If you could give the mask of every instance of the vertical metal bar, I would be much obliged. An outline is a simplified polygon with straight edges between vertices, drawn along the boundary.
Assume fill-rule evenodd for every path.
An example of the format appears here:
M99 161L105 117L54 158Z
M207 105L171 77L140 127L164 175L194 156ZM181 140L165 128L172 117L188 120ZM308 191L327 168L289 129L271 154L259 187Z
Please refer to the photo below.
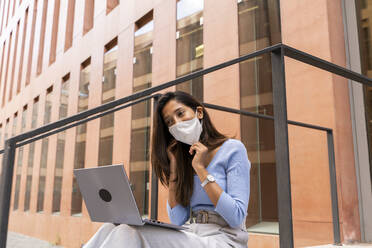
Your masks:
M13 175L14 164L15 152L15 144L9 139L5 141L5 152L3 156L2 167L2 172L0 186L0 248L5 248L6 246L7 234L8 230L9 212L11 195Z
M329 158L330 183L331 189L332 214L333 218L333 222L334 242L336 244L341 244L340 232L339 217L338 205L337 186L337 182L335 166L334 144L333 139L333 135L332 131L327 131L328 154Z
M156 175L152 169L151 178L152 178L151 183L151 218L153 219L157 219L158 211L158 179ZM156 96L152 99L154 99L153 104L153 113L156 113L157 103L158 105L159 96Z
M277 183L278 206L280 243L280 247L285 248L294 248L293 235L292 211L291 196L290 175L289 156L288 133L287 115L286 92L285 79L284 56L283 49L281 48L271 53L272 73L273 100L274 116L275 144L276 169Z

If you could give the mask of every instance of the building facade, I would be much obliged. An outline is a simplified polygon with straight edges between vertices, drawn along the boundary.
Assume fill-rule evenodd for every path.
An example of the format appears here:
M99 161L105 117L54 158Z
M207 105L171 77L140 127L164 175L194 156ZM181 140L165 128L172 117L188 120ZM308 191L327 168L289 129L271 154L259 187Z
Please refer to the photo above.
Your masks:
M370 76L372 52L370 29L372 0L217 0L101 0L1 0L0 6L0 143L2 147L7 138L174 79L279 43L283 43L341 66ZM18 148L16 152L9 224L9 230L35 237L68 247L79 247L91 237L101 224L91 222L72 170L122 163L130 178L139 210L144 217L151 212L151 180L150 143L153 102L149 100ZM335 155L341 236L343 242L372 241L371 144L372 95L369 88L293 60L285 59L288 119L330 128L334 130ZM327 141L324 133L289 125L289 136L294 242L296 247L333 243L333 237ZM246 224L250 233L249 247L279 247L278 213L274 129L273 121L213 110L208 110L218 129L227 135L239 139L245 144L251 164L251 193ZM266 54L189 81L168 89L188 91L201 101L266 115L273 116L271 57ZM158 195L158 215L160 220L169 221L166 211L167 190L159 184Z

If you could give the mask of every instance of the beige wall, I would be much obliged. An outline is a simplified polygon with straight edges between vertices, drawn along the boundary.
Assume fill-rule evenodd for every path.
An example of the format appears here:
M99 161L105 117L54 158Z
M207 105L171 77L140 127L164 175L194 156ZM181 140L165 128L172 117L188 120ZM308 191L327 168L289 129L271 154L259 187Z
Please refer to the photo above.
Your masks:
M342 240L346 242L360 240L360 234L357 191L356 184L348 89L347 80L286 58L287 101L288 107L288 119L327 127L334 129L335 154L341 229ZM324 243L333 241L332 221L326 136L318 132L305 130L297 127L289 127L290 154L294 233L296 245ZM345 52L341 5L340 1L326 1L322 0L308 1L285 0L281 2L282 38L283 43L345 67Z

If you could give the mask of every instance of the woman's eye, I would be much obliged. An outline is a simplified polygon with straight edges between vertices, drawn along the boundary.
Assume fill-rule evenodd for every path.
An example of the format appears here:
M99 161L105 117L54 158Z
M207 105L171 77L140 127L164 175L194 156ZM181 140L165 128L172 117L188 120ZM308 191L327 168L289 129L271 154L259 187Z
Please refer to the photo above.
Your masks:
M184 116L183 115L183 111L181 112L179 112L178 115L180 117Z

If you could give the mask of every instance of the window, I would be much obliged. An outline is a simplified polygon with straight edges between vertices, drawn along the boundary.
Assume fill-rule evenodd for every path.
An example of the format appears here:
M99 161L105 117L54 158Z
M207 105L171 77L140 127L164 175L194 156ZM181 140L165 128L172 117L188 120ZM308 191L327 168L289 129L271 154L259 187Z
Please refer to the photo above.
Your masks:
M9 14L10 10L11 0L6 1L8 2L7 8L6 21L6 22L4 27L6 28L8 23L9 18Z
M52 64L56 59L56 49L57 45L58 27L59 23L60 7L60 0L55 0L54 5L54 12L53 19L52 34L51 43L50 48L51 46L49 60L49 64Z
M41 213L44 209L45 184L46 182L47 165L48 161L48 155L49 137L47 137L42 139L41 156L40 162L39 179L38 197L37 204L37 211ZM51 119L52 99L53 95L52 93L53 89L51 86L47 91L46 95L44 113L44 120L43 125L50 123Z
M133 191L140 213L144 216L148 216L149 188L149 152L150 130L151 101L145 101L132 106L131 140L130 163L130 179L133 184ZM152 10L135 23L134 44L133 73L133 93L151 87L152 81L152 53L153 31L154 26L153 17L153 11Z
M13 88L14 76L16 63L17 57L18 44L19 34L20 22L19 20L17 24L16 33L15 42L13 50L13 61L11 77L10 84L9 95L8 99L10 102L12 98Z
M1 60L0 71L2 74L3 69L3 65L4 61L5 53L6 42L4 40L3 44L2 48L4 49L2 49ZM0 90L1 88L1 76L0 78Z
M7 84L8 71L10 59L11 48L12 42L12 33L11 31L8 45L8 49L7 58L5 71L4 86L3 91L2 106L4 107L5 102L6 98Z
M2 34L2 32L4 24L4 20L6 5L6 1L1 1L2 5L2 10L3 10L1 19L0 34Z
M81 64L78 101L78 112L80 112L88 109L89 92L90 72L91 71L90 58L89 58ZM86 138L87 124L85 123L80 125L76 129L75 147L74 164L74 169L84 168L85 160ZM71 215L75 215L79 216L81 212L82 206L82 197L78 187L75 177L73 179L72 193L71 210Z
M25 198L24 203L24 211L28 211L30 208L31 184L32 185L33 165L34 161L35 143L36 142L32 142L29 146L28 162L26 182ZM32 114L32 116L31 129L32 129L36 128L37 124L39 98L38 97L34 99Z
M1 122L0 124L0 148L3 149L4 140L3 142L2 138L3 126ZM2 162L3 157L1 153L0 155L0 159ZM0 165L0 170L2 169ZM1 175L2 171L1 173L0 171L0 177Z
M12 126L12 132L11 137L15 136L17 131L17 123L18 119L18 115L17 111L14 115Z
M278 212L276 174L275 154L274 125L273 121L264 119L258 119L242 115L241 121L241 138L247 149L248 155L251 159L251 186L250 201L246 223L248 230L254 232L262 232L278 234ZM279 10L275 3L270 2L271 7L267 0L243 0L238 3L238 16L239 50L240 56L247 54L266 47L280 41L280 33L274 23L280 23L277 18ZM271 59L269 55L263 55L250 60L246 60L239 64L241 108L247 111L273 116L272 86L271 79Z
M94 0L85 0L84 20L83 29L83 35L90 31L93 27L94 23Z
M8 138L8 134L9 122L9 117L6 121L6 123L4 133L4 144L5 142Z
M177 3L177 19L176 42L176 76L180 77L199 70L203 69L203 56L204 52L203 35L203 16L204 0L179 0ZM190 93L199 100L203 102L203 77L199 77L183 83L176 86L176 89Z
M28 9L27 7L25 14L23 32L23 34L21 48L21 53L20 57L19 66L17 85L17 94L19 93L21 88L21 84L23 69L24 52L26 36L28 19Z
M2 130L3 127L1 122L0 125L0 146L2 149L3 145L3 144L5 140L3 142L2 140L2 136L3 128Z
M106 14L110 13L119 3L119 0L106 0Z
M38 115L38 109L39 97L38 97L34 99L34 104L32 113L32 117L31 128L32 129L36 128L38 125L37 121Z
M13 6L12 15L13 18L15 12L16 0L11 1L13 2Z
M104 63L103 68L102 91L102 104L115 100L116 73L116 68L118 52L117 38L115 38L105 46ZM112 113L101 117L100 122L100 131L99 148L98 165L108 165L112 163L113 140L114 128L114 113Z
M66 130L57 134L57 147L55 165L54 180L53 191L52 212L60 212L61 196L62 188L63 170L64 160L65 148L65 144ZM68 108L69 90L70 78L70 74L68 74L63 77L62 82L60 94L59 118L60 119L67 118Z
M33 59L33 49L34 45L35 31L37 12L37 8L38 0L35 0L34 3L33 12L33 16L30 35L31 35L29 48L28 61L26 75L26 85L28 85L30 83L31 67Z
M39 48L38 60L37 67L37 75L38 75L42 72L43 62L44 49L45 37L46 25L47 13L48 5L48 1L43 1L43 9L42 16L40 33Z
M27 105L25 105L23 109L22 119L21 126L21 133L23 133L26 127L27 109Z
M75 5L75 0L69 0L68 3L67 15L66 24L65 43L64 49L65 51L69 49L72 45L73 39L73 31L74 23Z
M372 2L365 0L355 0L356 4L358 13L357 12L359 31L360 29L359 40L361 61L362 73L371 79L372 75L372 38L371 34L372 6ZM369 163L371 182L372 180L372 87L367 86L363 86L364 94L364 99L366 122L367 134L369 153L370 165Z
M17 210L19 206L19 199L20 185L22 169L23 161L24 146L20 146L18 150L18 154L16 168L16 180L14 193L14 197L13 210ZM28 105L24 106L21 119L21 133L25 132L27 113L27 106Z

